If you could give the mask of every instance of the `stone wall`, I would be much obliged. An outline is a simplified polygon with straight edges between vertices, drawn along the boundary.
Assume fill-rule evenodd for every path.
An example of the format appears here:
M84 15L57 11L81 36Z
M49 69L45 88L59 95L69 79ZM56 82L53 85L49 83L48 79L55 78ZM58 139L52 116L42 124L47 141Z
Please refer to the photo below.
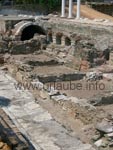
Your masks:
M33 36L35 37L30 40L24 41L19 41L13 40L11 36L8 37L7 34L5 38L4 36L4 38L0 40L0 53L5 53L7 52L13 54L27 54L32 53L36 51L39 51L46 48L46 37L41 35L39 35Z
M110 55L109 64L112 65L113 65L113 52L111 52Z
M6 30L6 26L5 22L6 21L0 20L0 33L4 33Z
M87 103L87 100L83 99L79 99L75 97L69 97L63 94L56 90L50 89L42 83L39 81L32 81L34 80L27 75L31 72L28 72L25 70L31 66L27 65L27 68L23 69L23 71L21 70L19 70L19 68L22 64L19 65L19 61L18 63L12 63L9 65L7 65L8 70L11 74L14 78L15 77L18 82L21 86L27 83L34 85L37 85L37 88L33 90L34 89L31 89L32 93L36 94L34 93L36 92L42 100L46 100L45 99L49 100L55 104L55 105L59 105L63 110L71 114L74 119L79 119L85 124L93 123L100 119L101 117L98 116L98 112L96 108L93 106ZM31 71L32 73L32 70Z
M53 19L48 20L38 19L37 18L36 23L47 31L50 30L51 30L52 33L63 33L63 35L66 35L70 37L71 38L75 39L76 37L76 35L86 36L86 37L96 40L97 42L101 40L102 43L102 41L104 42L108 42L109 44L113 43L113 26L112 26L108 24L109 25L104 25L100 22L101 23L93 23L95 24L91 23L77 22L70 21L70 22L65 20L56 18L55 20L55 18Z
M44 83L52 82L63 81L71 81L84 79L82 78L87 74L83 73L77 73L79 72L75 73L69 73L71 74L67 73L69 74L64 73L66 74L56 75L52 75L44 76L46 75L42 76L38 76L39 80ZM36 78L36 75L35 76Z

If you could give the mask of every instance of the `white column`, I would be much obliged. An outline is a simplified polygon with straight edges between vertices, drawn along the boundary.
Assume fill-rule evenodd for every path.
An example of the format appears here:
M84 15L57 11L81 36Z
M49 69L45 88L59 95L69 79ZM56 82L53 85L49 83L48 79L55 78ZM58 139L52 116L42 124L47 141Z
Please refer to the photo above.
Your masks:
M76 18L79 19L80 19L80 10L81 0L77 0L77 14Z
M73 5L72 7L73 3L72 1L74 0L69 0L69 14L68 18L72 18L72 9Z
M62 8L61 13L62 11L61 17L65 17L65 0L62 0Z

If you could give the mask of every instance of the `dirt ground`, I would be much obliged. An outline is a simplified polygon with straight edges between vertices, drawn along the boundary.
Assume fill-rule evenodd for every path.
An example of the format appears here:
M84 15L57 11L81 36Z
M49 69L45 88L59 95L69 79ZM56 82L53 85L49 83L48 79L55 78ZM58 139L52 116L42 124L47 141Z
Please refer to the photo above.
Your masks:
M89 121L89 124L84 124L80 119L76 119L75 114L73 111L67 111L64 109L59 105L48 99L44 100L40 97L38 92L36 91L32 91L35 97L37 103L38 103L44 108L52 115L55 120L62 124L62 126L63 126L68 129L71 134L76 134L78 138L79 139L80 139L85 143L90 143L92 138L95 134L95 130L96 118L95 121L93 123ZM46 83L46 85L51 86L52 86L61 92L61 93L65 93L69 98L71 96L76 97L81 99L85 99L87 100L92 98L96 96L96 95L108 93L113 90L112 89L113 82L111 81L106 80L102 80L94 82L87 82L87 81L83 79L84 80L72 81L66 81L51 83ZM30 60L34 62L38 61L39 62L44 62L46 63L42 65L44 66L40 66L39 64L33 68L32 72L33 74L46 75L52 75L70 73L70 72L74 73L74 69L61 65L54 65L54 64L50 66L45 64L49 61L51 61L52 58L49 57L41 54L37 55L16 55L12 57L13 59L14 60L26 63ZM96 107L98 115L100 118L109 117L110 114L111 116L113 112L112 110L113 104L110 105L100 106L98 106ZM70 84L72 84L72 87L70 87ZM59 83L60 85L60 86L58 85ZM54 86L55 83L55 87ZM73 89L74 87L74 91Z
M100 12L93 9L85 5L81 5L81 15L84 17L91 19L96 19L94 18L99 19L108 19L112 21L113 21L113 17ZM73 14L75 14L77 8L76 5L74 5L73 10Z
M81 121L82 120L76 119L75 120L74 113L75 112L68 112L62 109L61 106L58 105L49 100L43 100L40 98L39 100L39 95L36 93L34 93L34 95L37 99L37 102L51 114L55 120L62 124L65 128L69 130L69 132L73 135L77 135L75 136L79 137L77 138L82 140L82 142L86 143L90 143L91 138L94 134L95 133L95 129L93 124L88 125L84 125Z

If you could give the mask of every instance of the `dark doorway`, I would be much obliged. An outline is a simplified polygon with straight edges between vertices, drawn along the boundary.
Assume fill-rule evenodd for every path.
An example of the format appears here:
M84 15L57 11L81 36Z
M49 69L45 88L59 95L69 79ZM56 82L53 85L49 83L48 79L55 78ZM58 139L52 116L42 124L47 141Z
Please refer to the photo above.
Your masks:
M56 44L61 45L61 35L56 35Z
M104 58L108 61L110 56L110 52L109 49L107 49L102 53L104 54Z
M21 40L23 41L28 40L34 37L34 34L37 33L41 35L45 35L45 34L44 30L40 27L36 25L31 25L27 27L22 31Z
M65 40L65 44L66 46L70 46L71 45L71 41L70 38L66 37Z
M48 34L48 42L49 44L53 42L52 33L50 34Z

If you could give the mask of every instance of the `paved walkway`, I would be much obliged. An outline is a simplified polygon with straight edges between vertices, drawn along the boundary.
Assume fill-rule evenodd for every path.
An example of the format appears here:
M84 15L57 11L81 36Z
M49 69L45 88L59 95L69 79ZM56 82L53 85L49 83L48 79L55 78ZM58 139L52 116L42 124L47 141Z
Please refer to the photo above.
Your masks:
M16 81L11 77L0 70L0 103L2 106L4 110L13 120L16 125L23 134L27 136L27 137L31 142L34 146L36 150L95 150L88 144L84 144L75 137L71 136L66 129L54 120L49 113L45 110L39 105L34 102L34 99L31 93L27 91L24 91L16 90L14 84ZM2 102L6 100L3 98L7 98L7 102ZM8 101L8 99L10 100L12 101Z

